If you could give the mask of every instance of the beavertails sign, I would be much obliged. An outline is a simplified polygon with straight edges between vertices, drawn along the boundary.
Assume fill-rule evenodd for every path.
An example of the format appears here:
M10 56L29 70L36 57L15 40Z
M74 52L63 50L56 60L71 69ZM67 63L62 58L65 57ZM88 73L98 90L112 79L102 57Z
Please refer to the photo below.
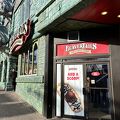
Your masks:
M31 27L31 21L28 19L26 23L25 23L19 28L17 33L12 36L10 41L11 41L10 49L10 53L13 53L19 50L23 45L26 41L29 35L30 35Z
M81 43L67 44L61 44L57 45L56 57L57 56L62 56L60 57L71 56L79 55L92 54L90 55L95 54L109 54L109 47L108 43L104 42L97 42L99 43L95 42L97 43L89 42L79 42Z

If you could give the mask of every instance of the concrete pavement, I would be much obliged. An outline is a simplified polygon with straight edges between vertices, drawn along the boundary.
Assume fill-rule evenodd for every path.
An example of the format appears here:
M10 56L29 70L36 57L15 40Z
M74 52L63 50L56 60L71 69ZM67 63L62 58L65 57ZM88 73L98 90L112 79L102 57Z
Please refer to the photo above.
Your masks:
M17 94L17 93L10 91L12 92L0 90L0 120L47 120L49 119L47 119L41 115L30 105L26 102L18 95ZM71 119L64 118L60 119L62 118L54 118L48 120L70 120Z
M34 110L32 106L31 106L23 100L14 92L8 92L0 90L0 120L45 120L45 118L39 114L36 110Z

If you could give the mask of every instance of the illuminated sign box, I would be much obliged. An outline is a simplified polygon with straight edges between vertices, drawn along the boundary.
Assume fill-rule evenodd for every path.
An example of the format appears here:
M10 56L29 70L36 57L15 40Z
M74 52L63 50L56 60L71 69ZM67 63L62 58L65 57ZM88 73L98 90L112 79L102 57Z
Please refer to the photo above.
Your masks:
M57 45L56 57L57 56L62 57L71 56L84 55L88 54L86 55L90 54L88 55L97 54L108 54L110 53L109 48L109 47L108 43L104 42L95 42L97 43L91 42L78 42L80 43L65 44L61 44Z

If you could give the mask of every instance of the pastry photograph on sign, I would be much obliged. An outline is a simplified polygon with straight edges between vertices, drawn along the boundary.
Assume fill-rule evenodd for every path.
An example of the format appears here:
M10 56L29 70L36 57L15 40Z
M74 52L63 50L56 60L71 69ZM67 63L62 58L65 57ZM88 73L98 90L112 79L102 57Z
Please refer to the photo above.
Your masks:
M76 113L81 112L83 109L80 97L77 93L72 87L73 86L71 86L67 83L65 83L64 86L64 99L67 103L72 111ZM60 94L61 89L60 84L58 84L58 92L59 96Z
M65 103L64 104L63 107L64 111L64 115L68 115L79 116L84 117L84 103L83 86L83 66L82 64L68 65L64 65L64 77L63 77L64 79L61 78L61 68L59 64L57 66L57 83L56 90L57 88L56 93L56 101L57 107L56 105L57 113L56 111L57 116L60 116L61 114L61 104ZM63 79L64 83L63 86L61 83Z
M69 115L84 116L84 102L83 87L83 65L79 64L74 64L70 65L64 65L64 113L65 115Z

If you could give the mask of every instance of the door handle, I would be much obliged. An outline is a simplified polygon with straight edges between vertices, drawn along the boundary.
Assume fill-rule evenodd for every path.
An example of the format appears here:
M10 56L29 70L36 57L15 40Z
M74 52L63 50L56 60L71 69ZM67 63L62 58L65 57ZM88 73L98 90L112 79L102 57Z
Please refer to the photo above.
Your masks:
M86 88L83 88L83 95L86 95Z

